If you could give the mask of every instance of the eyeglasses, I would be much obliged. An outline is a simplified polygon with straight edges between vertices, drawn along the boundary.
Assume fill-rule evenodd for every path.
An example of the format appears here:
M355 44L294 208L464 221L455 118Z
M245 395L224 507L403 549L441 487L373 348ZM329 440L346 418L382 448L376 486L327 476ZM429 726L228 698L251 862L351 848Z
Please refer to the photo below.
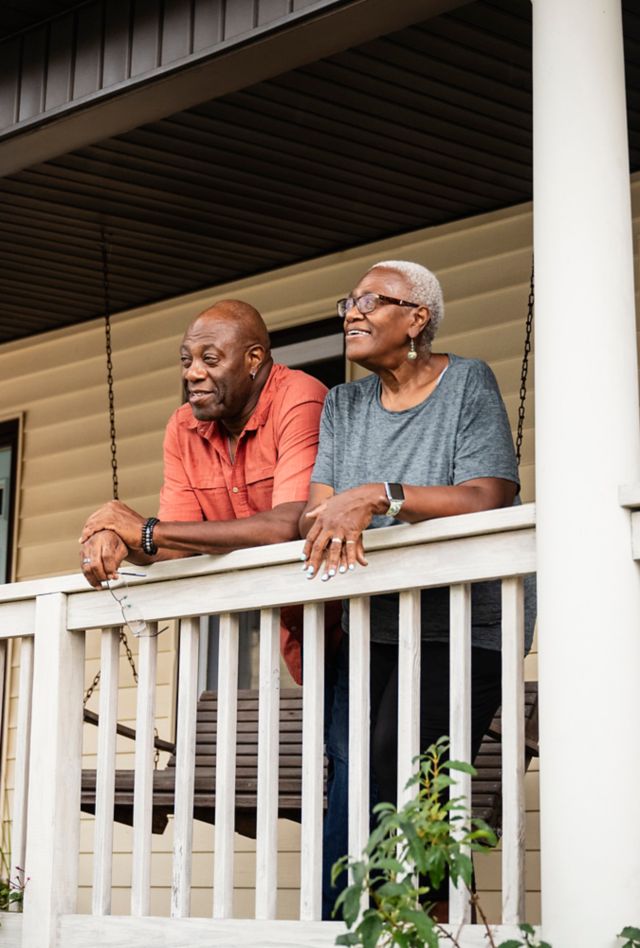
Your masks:
M112 597L119 605L124 623L131 633L136 637L147 635L158 635L166 630L168 626L162 628L153 633L150 632L148 624L137 607L132 601L129 595L129 587L125 579L116 581L107 580L106 585ZM144 576L144 573L127 573L126 575ZM114 586L117 581L118 585Z
M381 304L391 304L413 308L419 306L420 304L375 293L366 293L358 297L350 296L337 301L337 310L339 318L344 318L349 310L355 306L361 315L366 315L372 312Z

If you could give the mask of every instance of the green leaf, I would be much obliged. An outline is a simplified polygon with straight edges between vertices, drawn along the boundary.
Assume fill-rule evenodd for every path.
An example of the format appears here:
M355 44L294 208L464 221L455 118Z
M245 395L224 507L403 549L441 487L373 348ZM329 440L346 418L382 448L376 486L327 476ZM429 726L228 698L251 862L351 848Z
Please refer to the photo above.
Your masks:
M358 928L358 932L361 938L364 948L376 948L382 929L382 919L374 910L366 914Z
M403 909L398 914L399 919L413 925L413 926L423 942L431 948L438 948L438 937L434 927L433 921L426 912L414 909Z
M400 897L405 895L409 890L409 886L407 882L386 882L375 889L376 895L383 899Z
M450 770L457 771L475 776L477 773L476 769L471 764L461 761L455 760L451 760L442 765Z
M634 940L640 941L640 928L630 926L626 926L618 935L619 938L623 937Z
M519 926L520 930L525 934L531 935L531 936L535 935L535 930L530 924L526 923L520 923Z
M351 885L345 890L343 906L343 916L347 927L351 928L355 923L359 914L362 891L360 886Z
M360 940L358 934L351 932L338 935L335 944L338 945L347 945L347 946L360 944Z
M499 948L522 948L524 943L522 941L511 939L500 943Z

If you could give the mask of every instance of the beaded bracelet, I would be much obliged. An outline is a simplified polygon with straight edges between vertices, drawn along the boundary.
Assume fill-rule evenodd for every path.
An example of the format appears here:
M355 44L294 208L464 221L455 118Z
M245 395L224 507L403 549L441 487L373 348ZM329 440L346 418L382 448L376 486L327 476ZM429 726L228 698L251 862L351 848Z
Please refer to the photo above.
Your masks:
M159 519L154 517L150 517L143 522L142 529L141 545L144 553L148 555L154 555L159 551L153 540L153 532L156 525L159 521Z

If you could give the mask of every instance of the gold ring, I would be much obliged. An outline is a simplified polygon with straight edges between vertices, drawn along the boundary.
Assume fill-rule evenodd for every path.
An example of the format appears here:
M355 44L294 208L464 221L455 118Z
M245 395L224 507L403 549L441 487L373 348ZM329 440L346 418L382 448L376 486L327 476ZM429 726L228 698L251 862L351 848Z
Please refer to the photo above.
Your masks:
M338 543L342 544L343 542L343 538L339 537L335 536L337 537L332 537L331 541L329 542L334 543Z
M345 543L347 545L353 545L357 542L354 540L346 540Z

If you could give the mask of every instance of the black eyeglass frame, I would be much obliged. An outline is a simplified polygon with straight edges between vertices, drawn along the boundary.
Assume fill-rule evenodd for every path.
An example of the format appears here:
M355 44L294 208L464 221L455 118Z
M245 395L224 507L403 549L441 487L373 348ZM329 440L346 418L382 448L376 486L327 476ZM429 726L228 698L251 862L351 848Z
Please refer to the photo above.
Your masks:
M338 300L336 304L339 318L344 318L350 309L355 306L362 315L366 315L371 312L373 312L379 303L390 304L413 308L418 308L421 304L391 297L373 292L365 293L358 297L349 296ZM374 297L377 301L373 308L365 311L359 308L359 301L366 297Z

